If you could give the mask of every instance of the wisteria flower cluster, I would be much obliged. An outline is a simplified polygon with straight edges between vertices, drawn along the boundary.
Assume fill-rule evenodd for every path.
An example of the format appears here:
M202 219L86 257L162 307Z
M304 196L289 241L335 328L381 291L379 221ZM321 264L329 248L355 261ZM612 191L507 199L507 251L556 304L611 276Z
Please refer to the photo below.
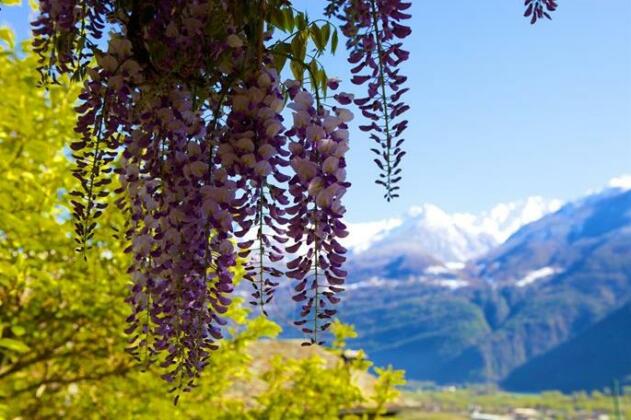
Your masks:
M544 18L551 19L551 16L549 12L553 12L557 9L558 5L556 0L525 0L526 10L524 14L525 17L530 17L531 24L535 24L538 19Z
M284 259L282 246L286 241L285 226L287 222L285 208L289 203L285 189L280 186L290 178L280 170L288 166L285 128L281 113L285 105L278 73L273 69L264 67L243 86L234 89L231 97L230 110L227 121L227 136L217 149L221 164L231 176L236 177L242 196L233 203L235 220L239 227L234 236L242 239L239 244L241 258L248 258L245 277L253 284L252 304L259 307L266 316L265 306L272 300L274 291L283 273L277 263Z
M341 3L334 4L327 12L337 14L344 22L342 29L347 38L347 47L350 52L348 60L353 66L351 71L354 75L351 80L354 84L361 85L367 84L367 95L353 100L364 116L371 124L360 125L360 129L370 133L370 138L376 143L376 147L371 149L377 156L374 160L380 171L377 183L385 188L385 198L389 201L399 196L398 192L402 169L400 165L405 152L402 148L404 140L401 136L407 127L409 121L399 119L410 107L402 101L402 97L409 89L402 87L408 77L401 74L399 66L409 58L409 52L403 48L402 40L411 34L411 28L401 23L412 16L404 11L411 7L411 3L398 0L351 0L345 4Z
M291 154L290 163L296 174L289 180L289 191L294 204L287 209L289 216L288 235L293 243L287 250L293 252L299 251L302 246L309 250L288 262L286 275L297 280L293 299L301 304L301 319L295 323L307 334L312 335L309 344L323 344L317 336L328 329L331 319L337 312L328 307L340 301L336 294L342 291L346 273L342 268L345 250L338 240L347 235L346 227L341 219L345 211L341 201L349 185L346 180L345 155L348 150L348 123L353 115L346 109L334 108L330 111L318 106L309 92L294 84L289 89L292 101L289 106L293 111L294 125L288 133L294 140L289 147Z
M308 337L305 345L322 344L345 284L345 250L340 241L345 235L343 196L349 187L346 172L346 154L349 149L349 123L354 116L346 106L355 103L370 124L360 126L376 141L377 164L382 172L377 182L385 187L388 201L398 196L403 133L408 123L400 118L409 107L400 100L407 89L398 66L410 57L401 43L412 31L400 22L409 19L409 4L399 0L331 0L325 13L342 19L353 70L352 83L368 86L364 97L338 92L339 80L328 78L317 56L338 46L338 34L333 23L309 20L306 14L296 10L289 0L260 0L246 3L227 0L40 0L40 12L33 25L43 84L56 82L63 74L84 82L78 105L77 137L70 145L76 164L74 173L79 185L72 198L77 247L85 256L93 244L94 232L111 196L128 218L123 237L128 243L130 285L129 352L146 364L159 364L177 396L191 389L221 339L225 314L233 296L235 266L241 261L252 290L252 301L264 314L284 278L292 279L293 299L301 310L296 324ZM553 0L536 0L531 5L536 16L547 16L540 8L542 1L549 11L557 7ZM274 31L284 31L285 37L274 36ZM281 79L288 69L293 78ZM106 27L110 34L102 40Z

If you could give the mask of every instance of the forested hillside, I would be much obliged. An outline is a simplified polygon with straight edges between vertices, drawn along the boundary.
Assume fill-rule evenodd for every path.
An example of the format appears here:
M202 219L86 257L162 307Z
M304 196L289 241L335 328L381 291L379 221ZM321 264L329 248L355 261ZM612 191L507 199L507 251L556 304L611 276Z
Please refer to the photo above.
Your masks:
M631 260L627 257L631 251L631 191L621 188L610 188L565 205L559 210L524 225L504 242L477 258L459 265L448 264L429 254L420 237L415 236L414 225L402 223L392 238L386 232L372 247L374 251L363 251L351 265L349 292L341 317L357 326L361 344L375 360L384 363L396 361L406 368L411 378L437 381L441 383L468 383L501 381L519 367L573 339L631 300ZM602 387L603 381L595 372L585 371L580 381L565 383L567 389ZM374 253L379 256L380 249L395 249L405 247L406 253L389 253L391 259L369 258ZM620 328L617 334L622 341L631 338L631 330ZM627 359L610 360L622 372ZM538 387L544 379L539 376L530 386ZM408 225L408 236L399 230ZM450 238L442 236L446 244ZM606 345L602 352L610 351Z

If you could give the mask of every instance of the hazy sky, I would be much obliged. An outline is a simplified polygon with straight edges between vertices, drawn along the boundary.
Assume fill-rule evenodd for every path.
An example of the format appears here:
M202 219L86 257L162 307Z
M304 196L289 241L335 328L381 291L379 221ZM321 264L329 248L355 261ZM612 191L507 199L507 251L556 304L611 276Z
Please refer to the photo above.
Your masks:
M353 131L349 173L353 186L346 199L349 221L358 222L397 216L416 203L432 202L448 211L478 211L490 208L496 203L537 195L551 198L572 199L591 189L601 187L612 177L631 172L631 0L559 0L560 5L552 20L532 26L523 17L523 0L445 1L413 0L413 35L405 41L412 54L405 68L411 90L406 99L412 108L406 116L410 121L401 198L389 204L382 200L382 191L373 182L376 172L367 149L371 146L366 136L357 130ZM25 11L6 8L0 14L0 24L10 23L23 37L27 31ZM348 78L345 50L341 48L337 56L323 60L330 75ZM297 0L296 7L306 7L315 18L325 2L320 0Z

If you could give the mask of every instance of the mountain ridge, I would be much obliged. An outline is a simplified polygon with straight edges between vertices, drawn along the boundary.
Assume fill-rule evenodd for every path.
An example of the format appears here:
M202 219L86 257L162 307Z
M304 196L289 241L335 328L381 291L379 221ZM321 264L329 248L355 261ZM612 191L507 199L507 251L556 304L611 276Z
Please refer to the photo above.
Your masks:
M379 364L391 363L406 369L410 378L441 383L502 382L514 371L571 340L610 314L612 310L631 300L631 190L624 185L604 189L566 204L536 220L524 224L504 241L480 256L458 263L436 257L425 244L416 244L418 236L405 232L405 228L428 227L427 217L440 228L454 219L443 214L429 215L436 208L426 207L411 216L409 221L395 224L363 250L350 253L348 295L340 312L343 321L356 324L360 337L358 343ZM622 339L631 341L630 331ZM420 214L422 223L413 223Z
M399 241L405 236L409 242L413 240L422 241L427 253L445 262L462 262L481 255L504 241L521 227L559 209L563 203L556 199L545 199L539 196L533 196L523 200L497 204L490 210L479 214L465 213L457 213L449 214L434 204L427 204L411 207L406 214L402 217L364 223L349 224L349 236L343 240L343 244L348 247L351 255L357 256L369 251L373 251L390 243Z

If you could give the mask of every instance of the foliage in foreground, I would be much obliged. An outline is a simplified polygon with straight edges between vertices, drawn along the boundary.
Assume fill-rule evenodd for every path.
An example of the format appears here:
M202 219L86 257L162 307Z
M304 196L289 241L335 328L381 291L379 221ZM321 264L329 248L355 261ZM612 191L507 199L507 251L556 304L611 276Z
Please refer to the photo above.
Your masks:
M6 50L0 50L0 150L0 168L4 176L0 181L0 418L177 418L336 418L341 410L360 404L379 409L384 401L397 396L392 386L381 381L373 397L364 394L353 378L359 372L365 372L371 364L361 359L346 365L336 356L337 363L327 363L322 353L300 358L272 358L268 365L251 370L253 359L251 349L262 337L275 337L281 330L276 324L262 317L252 319L237 300L225 316L230 320L229 337L214 354L196 392L185 397L176 408L165 395L163 382L154 370L144 371L133 365L124 348L126 338L123 332L128 309L124 302L128 287L126 274L127 264L122 242L113 238L110 231L120 227L121 217L113 207L103 215L104 233L95 239L95 250L85 262L73 252L72 224L68 220L68 193L76 181L68 175L69 160L63 146L73 134L74 115L71 108L78 92L72 83L51 86L48 92L36 89L35 59L29 53L24 60ZM344 350L345 340L353 335L353 330L336 324L336 354ZM250 398L244 398L253 384L258 384L258 392ZM388 369L382 376L384 380L401 374Z

